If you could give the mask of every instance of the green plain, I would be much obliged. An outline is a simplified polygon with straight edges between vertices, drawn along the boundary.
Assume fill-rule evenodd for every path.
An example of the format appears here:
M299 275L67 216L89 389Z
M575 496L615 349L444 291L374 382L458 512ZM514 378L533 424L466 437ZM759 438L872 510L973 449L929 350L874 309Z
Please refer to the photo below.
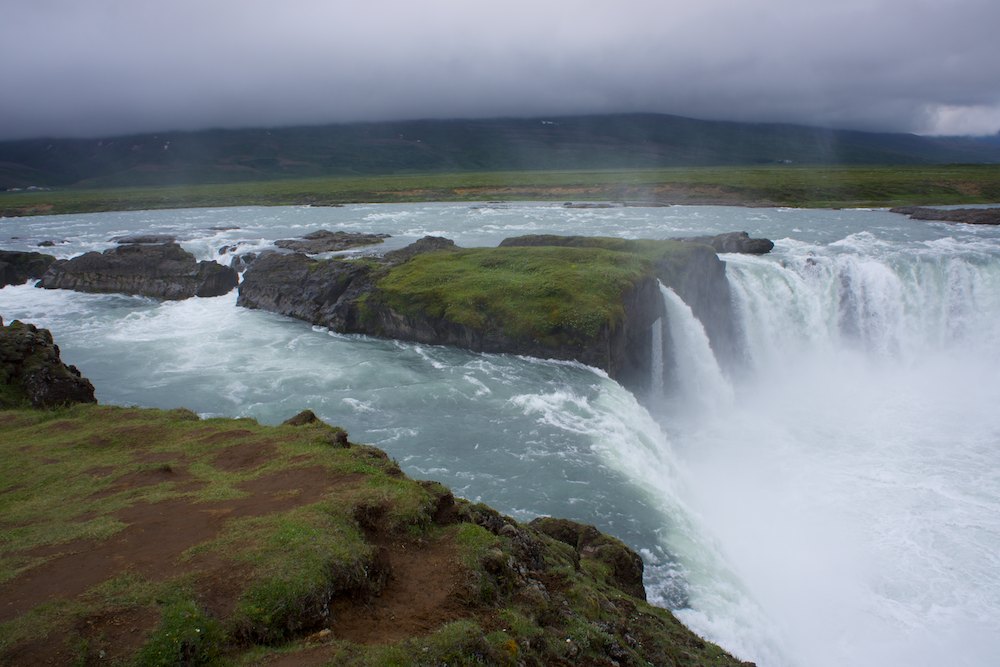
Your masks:
M1000 202L1000 165L889 166L879 167L862 166L818 167L785 165L757 167L711 167L613 170L420 173L374 176L352 176L210 184L90 189L80 188L0 193L0 216L74 213L103 211L198 207L291 205L332 205L367 202L378 203L429 201L609 201L632 204L659 203L815 207L884 207L904 205L980 204Z

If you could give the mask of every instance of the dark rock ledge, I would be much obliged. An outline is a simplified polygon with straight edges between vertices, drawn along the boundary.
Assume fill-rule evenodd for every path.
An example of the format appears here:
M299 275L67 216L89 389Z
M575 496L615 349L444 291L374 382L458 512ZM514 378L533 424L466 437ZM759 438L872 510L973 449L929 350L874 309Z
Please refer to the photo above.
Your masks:
M185 299L194 296L207 297L223 295L235 288L238 282L238 275L234 269L209 261L197 262L194 256L175 243L129 244L117 246L101 253L89 252L71 259L53 262L37 286L49 289L68 289L82 292L131 294L169 300Z
M891 208L890 212L907 215L912 219L930 221L984 225L1000 225L1000 208L976 208L942 209L923 207L910 206Z
M308 254L315 254L338 251L383 243L385 238L389 238L389 234L377 233L373 234L369 233L321 230L304 235L301 239L283 239L275 242L275 246L280 248Z
M41 278L48 269L56 260L54 256L36 252L0 251L0 287L8 285L20 285L31 279Z

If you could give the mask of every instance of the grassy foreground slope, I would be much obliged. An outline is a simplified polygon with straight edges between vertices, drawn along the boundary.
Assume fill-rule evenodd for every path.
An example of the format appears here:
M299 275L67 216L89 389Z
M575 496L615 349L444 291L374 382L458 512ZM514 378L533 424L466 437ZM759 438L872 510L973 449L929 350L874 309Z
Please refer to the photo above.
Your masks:
M536 529L516 523L486 507L455 499L438 483L412 481L379 449L347 443L344 432L317 421L268 428L250 420L200 419L191 412L79 405L55 410L0 410L0 665L194 665L736 665L738 661L684 629L671 614L625 592L635 592L634 554L614 539L581 532L568 523Z
M1000 165L940 165L936 166L825 166L707 167L578 171L530 171L431 173L373 176L348 176L156 187L80 188L25 192L0 192L0 217L120 210L255 205L331 205L361 202L384 202L518 200L527 201L605 200L629 203L757 205L766 206L837 207L1000 203Z

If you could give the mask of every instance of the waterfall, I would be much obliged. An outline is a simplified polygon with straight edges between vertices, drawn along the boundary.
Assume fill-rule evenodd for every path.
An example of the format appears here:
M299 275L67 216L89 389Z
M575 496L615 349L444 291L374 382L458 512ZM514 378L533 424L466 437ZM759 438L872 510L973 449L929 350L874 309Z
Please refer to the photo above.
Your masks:
M771 257L725 256L746 367L729 386L708 357L709 349L671 293L665 291L675 364L678 382L689 403L736 393L723 419L703 416L694 422L662 419L689 492L685 499L732 565L748 594L784 637L780 656L759 645L742 655L765 665L983 665L1000 647L991 625L1000 610L1000 457L1000 382L1000 254L995 243L958 243L948 239L920 244L888 244L863 231L824 247L793 242ZM725 599L712 584L692 586L692 608L678 613L694 629L738 651L745 639L732 627L733 618L747 618L742 601Z
M654 377L671 377L671 389L675 397L676 407L681 410L697 410L702 413L716 411L731 405L733 398L733 389L720 368L703 325L694 315L691 308L671 289L659 283L666 314L654 327L654 353L657 352L656 341L656 326L660 326L659 341L666 337L670 342L669 355L653 356ZM662 327L667 327L668 336L664 336ZM665 367L665 358L669 359L669 367ZM657 363L661 369L657 373Z

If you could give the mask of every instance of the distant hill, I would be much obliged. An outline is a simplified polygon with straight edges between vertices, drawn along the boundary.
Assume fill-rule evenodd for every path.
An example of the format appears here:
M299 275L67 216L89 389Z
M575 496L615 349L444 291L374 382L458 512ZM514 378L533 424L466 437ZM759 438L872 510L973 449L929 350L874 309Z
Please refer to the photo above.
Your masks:
M337 175L548 169L589 169L772 164L905 164L1000 163L1000 137L924 137L916 135L833 130L802 126L705 121L653 113L522 119L438 120L346 124L309 127L157 133L98 139L37 139L0 142L0 188L142 185L224 182Z

